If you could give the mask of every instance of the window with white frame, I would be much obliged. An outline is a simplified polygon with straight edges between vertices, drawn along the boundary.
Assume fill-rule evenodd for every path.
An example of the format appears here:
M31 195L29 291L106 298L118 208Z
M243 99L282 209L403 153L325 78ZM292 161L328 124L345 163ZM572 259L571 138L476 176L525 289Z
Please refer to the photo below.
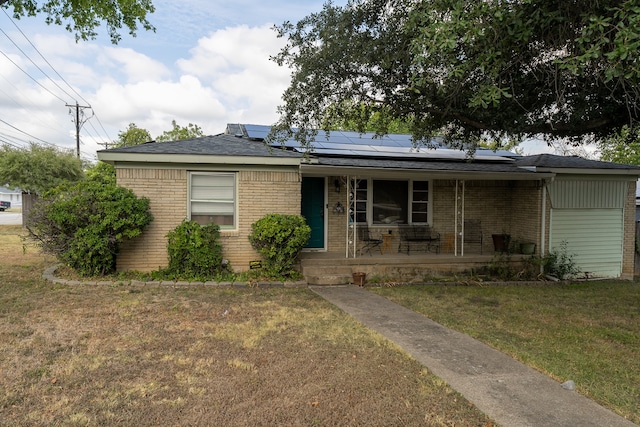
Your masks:
M411 198L411 223L429 223L429 181L412 181Z
M408 215L408 182L397 180L372 180L372 224L379 224L407 223Z
M374 225L418 223L429 223L430 181L408 180L379 180L375 179L369 180L352 180L352 188L355 194L355 220L359 223L366 223Z
M189 209L190 219L197 222L202 225L213 223L219 225L221 229L235 228L236 224L236 174L231 172L191 172L189 184Z

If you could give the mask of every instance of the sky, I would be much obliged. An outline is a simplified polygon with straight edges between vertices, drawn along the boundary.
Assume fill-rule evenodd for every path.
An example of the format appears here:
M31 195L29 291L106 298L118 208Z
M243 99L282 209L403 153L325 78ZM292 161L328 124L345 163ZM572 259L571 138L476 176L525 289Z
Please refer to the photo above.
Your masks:
M76 42L74 36L61 26L46 25L42 15L18 20L11 18L11 10L0 9L0 142L23 147L31 141L76 150L75 108L66 106L79 104L81 113L80 149L83 160L95 161L97 151L118 138L118 133L127 129L130 123L149 131L153 138L172 128L172 119L180 126L199 125L207 136L223 132L227 123L273 124L277 119L277 109L290 78L290 71L269 60L286 42L277 38L273 26L288 21L294 22L322 9L323 0L267 0L255 1L187 0L179 2L153 0L156 12L147 18L157 28L155 33L139 29L135 38L125 30L118 45L112 45L103 29L96 40ZM543 143L526 143L524 155L550 151Z

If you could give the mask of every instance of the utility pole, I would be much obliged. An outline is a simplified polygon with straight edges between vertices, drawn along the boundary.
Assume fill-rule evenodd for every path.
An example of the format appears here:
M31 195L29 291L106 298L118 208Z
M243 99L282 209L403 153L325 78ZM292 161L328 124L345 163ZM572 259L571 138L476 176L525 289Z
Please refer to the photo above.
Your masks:
M70 108L69 113L71 114L72 111L71 108L75 108L75 118L71 121L75 123L76 131L76 145L77 157L80 158L80 130L82 126L90 117L84 119L84 109L91 108L90 106L80 106L76 100L75 105L66 104L66 106ZM80 120L82 115L82 121Z

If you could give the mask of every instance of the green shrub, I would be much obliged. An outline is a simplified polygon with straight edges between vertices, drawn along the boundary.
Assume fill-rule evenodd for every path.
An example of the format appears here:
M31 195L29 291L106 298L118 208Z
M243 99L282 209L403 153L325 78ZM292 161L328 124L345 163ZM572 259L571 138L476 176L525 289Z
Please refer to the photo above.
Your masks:
M137 198L133 192L117 185L91 180L84 180L69 187L61 186L47 193L40 198L28 215L26 225L31 239L37 242L43 251L53 255L83 276L105 275L114 272L116 267L116 257L123 241L139 236L151 222L153 218L149 210L149 201L145 198Z
M219 226L214 224L210 224L202 226L194 221L185 220L168 234L168 245L169 265L165 271L171 277L189 280L193 279L206 280L213 278L227 268L227 265L223 265L222 246L219 241L220 237Z
M566 241L562 241L559 248L555 248L548 253L543 259L543 264L545 273L562 280L574 277L581 272L574 259L574 255L568 253L567 247L568 243Z
M249 236L250 244L265 258L265 274L275 278L280 277L289 277L294 274L293 268L300 252L309 240L311 230L302 216L297 215L269 214L252 224L252 232Z

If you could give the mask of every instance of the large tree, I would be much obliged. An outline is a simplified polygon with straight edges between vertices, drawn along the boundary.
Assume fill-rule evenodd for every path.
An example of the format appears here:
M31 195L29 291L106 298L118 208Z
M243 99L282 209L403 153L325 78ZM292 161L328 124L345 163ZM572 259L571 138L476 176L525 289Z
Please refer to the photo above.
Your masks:
M626 164L633 165L640 165L640 128L631 129L625 126L617 133L599 143L598 146L602 160Z
M287 22L277 27L279 35L288 39L287 45L274 59L278 64L292 67L292 81L284 96L276 129L298 128L298 139L306 140L311 129L326 128L346 117L365 126L373 113L388 120L379 120L378 132L387 133L386 124L398 119L411 125L411 130L418 140L439 133L453 140L480 141L483 137L498 141L536 136L580 142L603 139L627 125L635 129L640 118L640 63L637 52L640 45L640 5L638 0L578 0L568 1L498 0L350 0L344 8L327 3L321 11L308 16L296 24Z
M19 188L23 191L37 194L41 194L62 184L79 181L84 178L83 165L81 160L70 150L62 150L52 146L46 146L33 143L27 148L17 148L7 145L0 146L0 184L7 185L12 188Z
M164 131L162 135L158 136L156 139L157 142L162 142L183 140L188 139L204 136L202 129L197 125L190 123L186 127L179 126L175 120L172 120L172 129L168 131Z
M152 14L155 10L151 0L96 0L88 1L66 0L0 0L0 6L4 8L13 7L13 16L17 19L27 16L45 15L45 22L49 24L64 25L67 30L75 35L76 40L85 40L97 38L97 28L104 25L113 44L117 44L121 38L120 32L123 27L127 28L130 35L135 37L139 24L146 30L156 30L147 19L147 14Z
M148 142L150 142L152 139L150 132L146 129L140 128L134 123L130 123L125 131L120 131L118 134L118 139L113 143L113 147L116 148L134 146Z

